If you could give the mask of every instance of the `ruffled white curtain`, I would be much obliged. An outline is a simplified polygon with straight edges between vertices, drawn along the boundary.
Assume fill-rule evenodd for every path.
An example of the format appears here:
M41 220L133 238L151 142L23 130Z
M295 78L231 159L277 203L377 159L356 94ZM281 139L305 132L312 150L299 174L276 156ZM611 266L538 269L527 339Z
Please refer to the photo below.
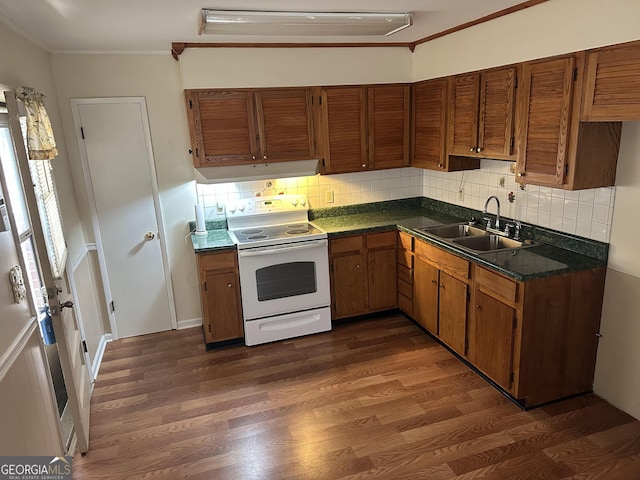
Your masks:
M34 89L30 87L20 87L17 92L17 96L23 102L26 109L27 117L27 145L28 155L30 160L50 160L56 157L58 153L54 136L49 118L44 105L44 100L45 96Z

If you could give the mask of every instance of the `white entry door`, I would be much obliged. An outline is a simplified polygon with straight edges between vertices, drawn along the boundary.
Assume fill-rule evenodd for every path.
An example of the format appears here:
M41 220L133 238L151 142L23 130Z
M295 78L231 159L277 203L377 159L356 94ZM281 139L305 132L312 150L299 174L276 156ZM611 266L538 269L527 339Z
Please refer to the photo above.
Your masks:
M72 105L88 192L93 201L91 207L98 251L106 272L105 282L112 313L113 338L134 336L176 328L175 312L163 234L162 221L146 108L144 97L102 99L73 99Z
M30 250L29 261L34 263L28 268L36 270L46 291L46 302L50 309L60 362L79 449L83 453L89 449L90 399L92 388L89 370L84 353L82 330L72 309L71 294L65 269L66 249L62 230L54 179L44 162L40 161L37 167L30 169L20 126L18 103L14 91L6 91L5 96L8 112L8 119L14 151L17 157L23 185L38 184L40 191L37 197L34 188L24 188L24 194L30 218L29 222L33 231L33 244L29 242L27 249L23 249L23 255ZM39 178L37 183L34 176Z

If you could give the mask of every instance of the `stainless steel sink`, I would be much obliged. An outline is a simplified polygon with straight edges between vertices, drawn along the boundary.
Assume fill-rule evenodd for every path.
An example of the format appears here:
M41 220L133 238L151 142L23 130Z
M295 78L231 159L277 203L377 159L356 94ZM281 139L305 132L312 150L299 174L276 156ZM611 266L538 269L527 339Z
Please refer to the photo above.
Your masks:
M531 246L532 243L525 243L525 242L491 234L487 234L483 236L479 236L456 238L452 239L451 242L475 251L480 251L484 252L505 249L509 249L520 248L524 246Z
M450 239L462 237L479 236L484 236L488 233L480 228L468 225L469 224L451 224L435 227L420 229L425 233L433 235L438 237Z

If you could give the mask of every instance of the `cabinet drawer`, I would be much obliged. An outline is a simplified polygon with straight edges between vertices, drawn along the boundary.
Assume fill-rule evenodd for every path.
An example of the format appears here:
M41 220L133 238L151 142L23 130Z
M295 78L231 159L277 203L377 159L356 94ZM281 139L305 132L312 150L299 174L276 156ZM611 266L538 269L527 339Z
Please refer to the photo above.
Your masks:
M415 242L415 252L429 263L459 279L465 280L469 278L469 269L470 265L468 261L447 252L438 248L420 241Z
M413 254L409 252L403 250L399 250L398 253L398 264L402 266L404 266L410 269L413 269L413 260L414 262Z
M404 265L398 265L397 269L397 273L398 279L413 285L413 270Z
M361 253L363 246L363 237L360 235L354 235L356 236L351 236L332 239L330 243L330 248L331 254L338 254L352 252Z
M396 243L397 231L392 231L370 234L366 236L366 246L368 250L384 248L395 247Z
M401 310L409 315L413 315L413 300L403 295L398 295L398 306Z
M483 268L477 268L475 281L482 291L491 296L504 302L511 303L515 303L518 298L518 283L501 275L494 273Z
M201 254L198 255L198 263L201 270L205 270L213 272L227 272L236 270L237 255L235 250L230 252Z
M398 280L397 285L398 294L402 295L410 299L414 298L413 297L413 285L402 280Z
M408 251L413 252L414 248L414 237L410 235L403 232L399 232L399 247L404 250Z

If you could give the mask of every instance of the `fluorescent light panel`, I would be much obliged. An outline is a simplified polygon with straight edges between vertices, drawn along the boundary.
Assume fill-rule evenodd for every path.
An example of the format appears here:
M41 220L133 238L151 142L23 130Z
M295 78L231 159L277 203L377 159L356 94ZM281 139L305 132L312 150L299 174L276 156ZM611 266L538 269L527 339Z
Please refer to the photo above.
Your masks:
M348 13L302 12L231 11L202 9L199 34L244 35L298 35L329 36L358 35L363 36L390 35L411 25L411 13Z

